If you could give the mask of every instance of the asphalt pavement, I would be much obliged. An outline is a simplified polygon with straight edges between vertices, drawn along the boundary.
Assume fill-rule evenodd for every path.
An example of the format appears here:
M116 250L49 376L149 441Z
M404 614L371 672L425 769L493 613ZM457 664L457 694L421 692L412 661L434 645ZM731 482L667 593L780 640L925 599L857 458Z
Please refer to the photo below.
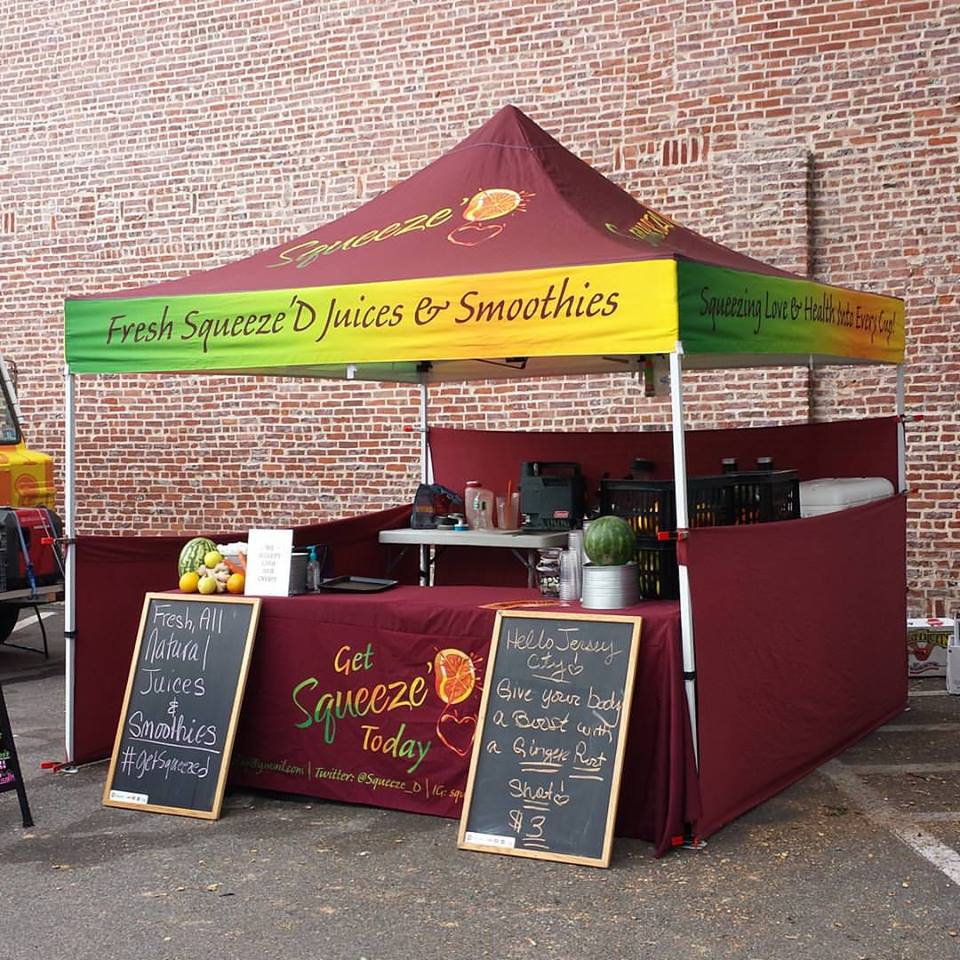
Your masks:
M702 850L677 850L657 861L650 843L618 838L608 870L458 851L454 821L363 807L228 791L221 820L210 821L102 807L105 762L57 773L40 764L63 759L63 611L44 607L51 655L45 660L36 618L30 613L10 639L27 650L0 645L0 674L36 826L23 829L15 793L0 794L0 960L204 960L427 960L465 957L528 960L737 958L743 960L945 960L960 956L960 697L947 696L942 679L911 681L910 710L816 772L714 835Z

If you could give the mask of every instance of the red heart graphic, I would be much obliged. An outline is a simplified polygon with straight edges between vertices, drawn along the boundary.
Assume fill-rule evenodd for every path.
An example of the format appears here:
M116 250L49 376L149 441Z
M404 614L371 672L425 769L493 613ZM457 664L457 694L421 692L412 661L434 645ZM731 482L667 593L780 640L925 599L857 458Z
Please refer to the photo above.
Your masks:
M444 712L438 720L436 730L438 737L447 748L461 757L466 757L471 750L476 728L477 718L473 715L460 716L456 711Z
M482 243L499 235L503 229L503 224L490 224L486 225L472 224L465 224L452 231L448 236L448 240L456 245L474 246Z

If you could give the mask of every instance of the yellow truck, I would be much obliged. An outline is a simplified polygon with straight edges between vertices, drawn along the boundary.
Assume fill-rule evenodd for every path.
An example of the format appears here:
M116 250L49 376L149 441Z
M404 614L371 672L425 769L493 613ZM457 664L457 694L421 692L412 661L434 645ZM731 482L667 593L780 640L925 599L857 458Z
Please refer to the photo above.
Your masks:
M16 388L15 370L0 357L0 643L4 642L13 630L22 607L50 597L62 583L58 546L53 541L60 535L59 522L53 512L55 493L52 458L48 455L29 450L24 440Z

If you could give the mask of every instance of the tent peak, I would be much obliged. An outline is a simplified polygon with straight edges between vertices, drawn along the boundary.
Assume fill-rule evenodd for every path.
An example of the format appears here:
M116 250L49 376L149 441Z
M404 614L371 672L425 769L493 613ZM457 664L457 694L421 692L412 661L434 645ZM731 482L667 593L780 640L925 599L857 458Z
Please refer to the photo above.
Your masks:
M518 108L510 103L500 109L485 123L475 130L465 139L459 143L453 152L469 147L488 145L536 150L545 149L563 148L558 142Z

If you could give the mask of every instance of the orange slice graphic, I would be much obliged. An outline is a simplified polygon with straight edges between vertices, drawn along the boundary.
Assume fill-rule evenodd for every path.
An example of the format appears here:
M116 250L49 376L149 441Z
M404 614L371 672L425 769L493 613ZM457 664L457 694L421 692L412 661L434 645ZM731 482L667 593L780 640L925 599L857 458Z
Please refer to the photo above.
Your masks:
M446 704L457 704L467 699L474 690L476 683L476 672L472 661L468 654L453 648L446 648L437 653L434 660L434 672L435 688L438 696Z
M463 214L464 219L470 221L483 221L495 219L509 214L520 206L523 200L520 194L512 190L504 188L484 189L475 194L471 198Z

